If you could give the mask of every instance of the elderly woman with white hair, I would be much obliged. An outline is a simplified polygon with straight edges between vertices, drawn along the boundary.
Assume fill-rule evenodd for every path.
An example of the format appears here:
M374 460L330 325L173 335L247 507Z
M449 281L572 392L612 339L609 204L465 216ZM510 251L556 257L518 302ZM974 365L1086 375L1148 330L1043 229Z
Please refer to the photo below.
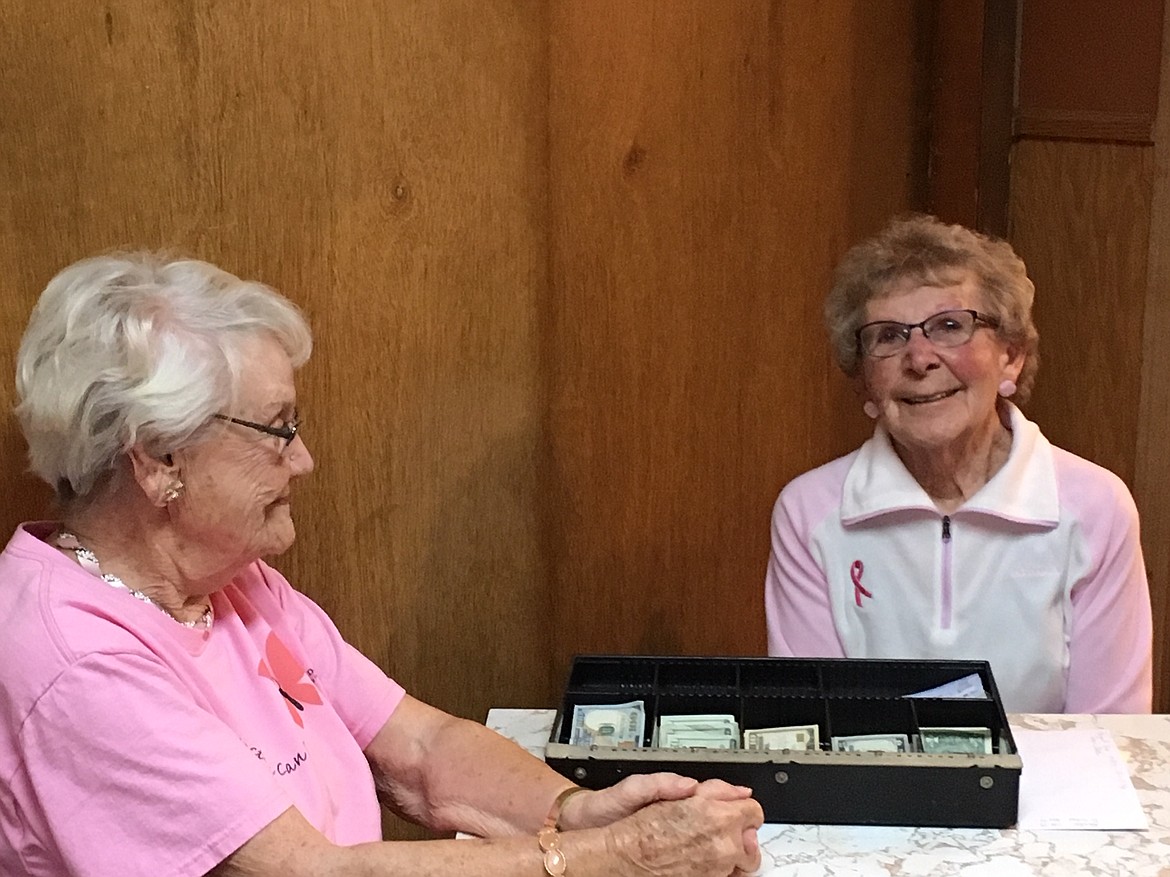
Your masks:
M18 357L18 413L35 472L56 490L61 520L21 525L0 556L0 871L9 877L216 875L562 875L663 875L732 875L757 867L761 810L745 788L663 774L632 777L605 791L583 791L495 733L417 701L344 641L328 617L260 558L278 555L294 542L291 487L315 465L303 438L293 373L310 354L310 333L298 309L271 290L198 261L171 261L147 254L85 259L51 280L31 316ZM463 830L483 840L382 842L378 798L404 816L441 831Z
M1151 709L1151 611L1135 506L1125 485L1111 472L1052 445L1012 401L1026 402L1038 365L1038 334L1031 315L1034 288L1023 263L1007 243L922 215L898 220L846 253L824 307L836 361L854 383L877 429L861 449L796 478L783 489L775 505L765 596L770 655L989 660L1007 710L1029 712L1138 713Z

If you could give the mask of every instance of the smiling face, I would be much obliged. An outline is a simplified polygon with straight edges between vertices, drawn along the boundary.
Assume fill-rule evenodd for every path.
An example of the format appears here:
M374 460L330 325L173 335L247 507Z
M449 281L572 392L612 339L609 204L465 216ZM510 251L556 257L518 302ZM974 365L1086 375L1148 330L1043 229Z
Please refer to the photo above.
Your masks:
M260 557L276 555L288 549L296 537L289 504L291 480L312 471L313 460L299 433L286 449L284 440L238 424L217 420L208 439L174 453L186 489L181 499L171 506L174 522L183 538L206 553L221 555L224 567L247 564ZM296 400L292 364L280 344L270 335L256 335L242 345L239 396L232 411L223 413L256 423L279 427L294 419Z
M862 378L867 399L876 406L878 420L885 426L896 446L904 451L936 453L958 452L979 446L999 429L996 402L1001 381L1017 379L1025 359L998 337L993 329L979 325L968 343L952 348L937 347L917 329L912 331L909 343L898 354L885 358L862 357ZM891 320L914 325L943 310L972 309L986 314L985 300L972 273L963 272L952 285L939 286L919 285L914 281L895 282L885 295L868 301L864 322Z

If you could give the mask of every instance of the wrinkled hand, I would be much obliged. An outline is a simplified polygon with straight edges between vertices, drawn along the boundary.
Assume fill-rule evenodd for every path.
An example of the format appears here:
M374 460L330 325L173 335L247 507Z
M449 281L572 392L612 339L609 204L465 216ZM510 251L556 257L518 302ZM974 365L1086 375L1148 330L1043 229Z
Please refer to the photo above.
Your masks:
M631 866L618 873L654 877L727 877L754 872L760 866L760 854L756 832L763 821L762 809L756 801L740 796L730 799L724 796L740 788L716 781L700 784L691 798L653 803L610 827L612 849ZM709 783L720 783L705 790Z
M752 793L750 788L728 784L721 780L713 779L702 783L696 791L696 795L717 800L732 801L750 798ZM750 870L737 870L734 874L749 873L758 868L760 858L757 825L744 828L742 839L745 851L749 853L756 863Z
M655 802L680 800L696 795L714 800L736 801L751 798L751 789L732 785L719 780L698 781L671 773L649 774L631 775L612 787L603 790L582 792L574 795L567 801L561 817L561 824L567 829L603 827L631 815L646 806Z

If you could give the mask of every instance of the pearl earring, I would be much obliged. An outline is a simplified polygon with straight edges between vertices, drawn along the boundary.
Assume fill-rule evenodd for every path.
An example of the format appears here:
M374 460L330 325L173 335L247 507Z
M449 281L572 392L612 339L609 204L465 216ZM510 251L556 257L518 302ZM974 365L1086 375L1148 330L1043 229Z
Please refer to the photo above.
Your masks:
M876 420L880 414L880 410L877 404L872 401L866 401L863 406L864 413L870 418Z
M1006 379L1001 382L998 388L998 394L1002 397L1006 398L1012 396L1017 390L1016 382Z

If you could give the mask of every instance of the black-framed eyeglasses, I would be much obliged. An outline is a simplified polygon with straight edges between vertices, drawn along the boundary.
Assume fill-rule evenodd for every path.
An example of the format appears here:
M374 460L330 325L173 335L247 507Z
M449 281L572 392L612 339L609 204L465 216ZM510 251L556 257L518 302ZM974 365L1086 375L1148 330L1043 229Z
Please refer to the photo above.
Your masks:
M282 439L284 443L281 448L282 453L292 444L303 421L298 415L294 414L293 419L279 427L262 424L217 413L213 417L239 425Z
M972 309L958 309L937 313L918 323L910 324L894 321L876 321L861 326L856 333L858 347L863 354L876 358L885 358L897 354L908 345L912 331L917 328L922 330L923 336L939 347L948 348L958 347L970 341L977 326L983 325L997 329L999 321Z

